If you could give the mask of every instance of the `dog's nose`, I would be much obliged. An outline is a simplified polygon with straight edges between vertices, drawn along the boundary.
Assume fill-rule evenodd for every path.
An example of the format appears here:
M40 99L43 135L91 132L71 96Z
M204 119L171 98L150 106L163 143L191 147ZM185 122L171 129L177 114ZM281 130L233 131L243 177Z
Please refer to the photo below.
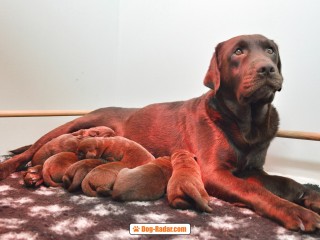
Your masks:
M266 76L271 75L275 73L275 67L273 65L269 64L265 64L260 66L257 68L257 73L262 76Z

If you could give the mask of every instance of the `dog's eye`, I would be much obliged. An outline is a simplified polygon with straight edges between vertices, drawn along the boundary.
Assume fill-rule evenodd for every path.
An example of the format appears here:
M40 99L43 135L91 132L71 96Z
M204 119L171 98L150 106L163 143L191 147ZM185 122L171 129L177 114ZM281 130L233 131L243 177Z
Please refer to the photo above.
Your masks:
M243 50L241 48L237 48L234 53L237 55L239 55L243 54Z
M266 49L266 52L269 54L273 54L274 52L273 48L270 47Z

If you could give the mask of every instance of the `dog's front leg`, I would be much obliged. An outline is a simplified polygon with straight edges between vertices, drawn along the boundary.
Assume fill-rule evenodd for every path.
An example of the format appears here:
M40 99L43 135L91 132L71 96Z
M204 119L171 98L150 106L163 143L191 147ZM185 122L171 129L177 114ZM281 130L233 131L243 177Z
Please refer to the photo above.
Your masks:
M280 223L287 228L291 230L300 230L310 232L320 228L320 216L317 214L294 203L290 202L275 195L261 186L246 181L235 176L229 170L216 170L208 174L208 172L204 172L203 179L205 186L209 194L215 197L221 198L227 201L234 202L239 202L244 204L254 210L259 214L270 218Z
M242 178L251 183L260 185L264 187L271 192L278 196L287 200L298 204L306 207L320 214L320 194L313 190L307 188L301 184L289 178L278 176L270 175L262 170L252 170L241 173L238 177Z

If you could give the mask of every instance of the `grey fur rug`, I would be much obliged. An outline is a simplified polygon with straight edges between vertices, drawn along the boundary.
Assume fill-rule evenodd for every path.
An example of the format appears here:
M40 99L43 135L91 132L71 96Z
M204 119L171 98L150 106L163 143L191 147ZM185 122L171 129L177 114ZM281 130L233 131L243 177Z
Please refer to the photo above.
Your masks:
M51 188L41 187L37 189L25 188L22 182L22 172L12 174L9 178L0 182L0 240L21 239L35 240L52 239L129 239L133 238L140 239L246 239L277 239L281 240L320 239L320 233L304 234L289 231L268 219L259 216L247 209L237 207L212 197L209 205L214 209L212 213L201 213L191 210L178 210L170 208L165 198L152 202L131 202L123 203L115 202L108 198L90 198L81 193L73 194L69 193L62 188ZM188 223L191 227L191 235L130 235L129 228L131 223ZM5 159L1 156L0 161Z

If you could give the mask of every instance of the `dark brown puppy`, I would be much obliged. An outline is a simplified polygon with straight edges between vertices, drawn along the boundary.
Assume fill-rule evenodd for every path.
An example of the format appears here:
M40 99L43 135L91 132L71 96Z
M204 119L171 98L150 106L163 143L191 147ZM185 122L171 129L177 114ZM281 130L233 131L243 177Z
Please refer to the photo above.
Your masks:
M65 172L69 166L78 161L77 155L75 153L69 152L62 152L54 155L50 157L44 162L42 172L43 178L45 185L55 187L61 186L62 184L62 178L65 173Z
M81 189L81 184L86 175L93 169L98 166L104 163L104 162L98 159L86 159L77 162L73 164L69 167L68 168L62 178L64 188L66 188L69 192L73 192Z
M62 152L76 152L79 142L84 139L90 137L106 137L115 136L115 132L111 129L103 126L98 126L100 127L95 127L87 129L81 129L78 131L68 134L64 134L58 137L53 139L40 148L35 154L32 159L32 166L41 165L51 156L57 153Z
M103 159L111 162L116 161L120 161L125 164L128 168L132 168L146 163L156 158L139 144L126 138L117 136L118 137L102 138L89 138L84 140L80 142L78 149L78 155L81 160L83 158L88 159L90 158Z
M82 191L88 196L96 197L99 196L105 196L103 197L111 196L113 187L115 181L117 176L121 169L127 167L124 163L120 162L113 162L109 163L106 163L98 166L93 169L86 175L81 184Z
M320 194L314 191L306 189L304 186L289 179L280 179L266 174L263 170L266 155L270 142L276 134L279 122L278 113L271 104L276 91L280 91L282 84L281 66L280 57L277 45L272 41L261 35L243 35L228 40L217 45L204 81L205 85L211 89L208 93L188 101L154 104L140 109L106 108L99 109L55 129L42 137L25 152L10 159L0 165L0 179L4 178L14 171L21 165L30 160L37 150L48 141L62 134L96 126L108 126L116 131L117 135L126 137L141 144L156 157L170 155L177 149L185 149L197 156L206 190L211 195L232 202L240 202L253 209L260 214L275 220L289 229L309 232L320 228ZM248 175L260 184L253 184L242 177Z
M205 189L201 178L201 174L199 165L197 164L195 156L189 152L184 150L177 150L171 157L171 162L173 171L172 176L169 181L167 187L167 196L169 204L172 208L188 209L196 207L199 211L211 212L212 210L208 204L209 200L209 196Z
M161 157L141 166L131 169L125 168L120 171L117 177L113 187L112 198L118 201L149 201L158 199L162 197L165 193L167 184L172 173L172 168L170 160L170 157Z

